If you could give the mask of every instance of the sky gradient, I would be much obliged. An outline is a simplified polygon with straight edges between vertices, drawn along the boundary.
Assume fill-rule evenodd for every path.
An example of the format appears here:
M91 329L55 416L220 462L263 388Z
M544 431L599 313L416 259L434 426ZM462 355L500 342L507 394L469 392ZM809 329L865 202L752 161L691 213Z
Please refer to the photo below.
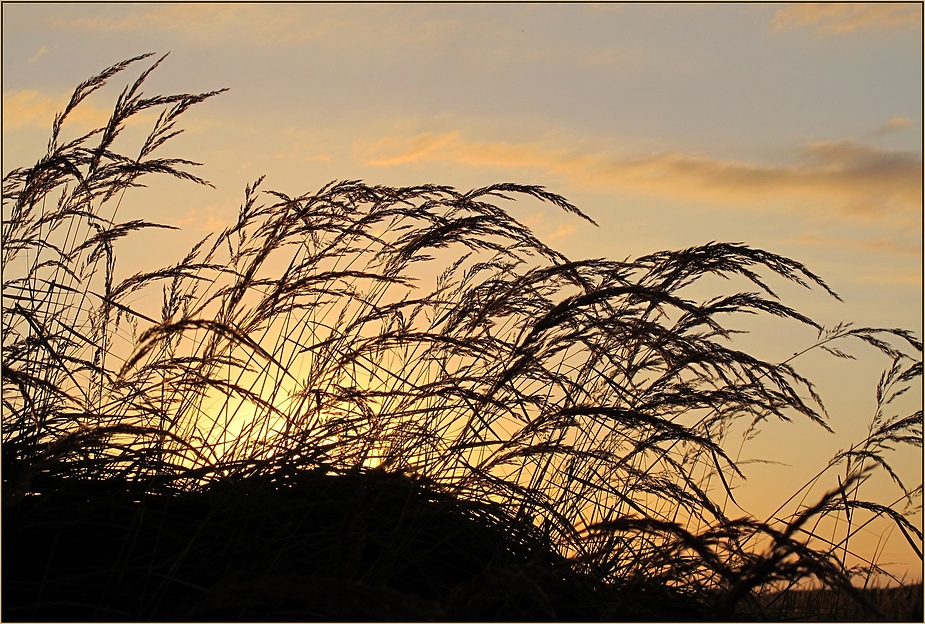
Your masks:
M552 208L528 202L506 206L545 241L570 257L628 257L716 241L745 242L802 261L843 297L844 303L782 284L779 293L789 303L828 327L841 322L922 330L922 4L561 5L143 4L3 4L3 172L33 163L44 151L54 114L64 106L76 84L117 61L147 52L171 54L149 81L145 92L201 92L227 87L231 90L186 114L183 134L164 153L205 163L195 172L215 184L214 190L166 180L135 191L120 215L182 226L183 234L144 233L169 259L180 258L190 244L235 219L245 185L266 174L264 187L295 195L312 191L337 178L394 186L437 182L466 189L503 181L542 185L568 198L598 223L599 228ZM862 436L873 413L875 381L888 362L876 356L849 363L813 354L798 362L798 370L818 381L837 436L808 424L768 425L763 441L747 445L742 456L784 462L789 466L754 465L740 496L743 507L776 506L834 453ZM781 361L812 342L815 333L786 323L738 324L756 330L742 342L768 361ZM73 114L67 137L105 122L120 87L110 86L89 99ZM920 563L899 539L882 556L920 576ZM151 258L120 250L123 275L151 267ZM896 461L911 484L921 483L921 456ZM850 344L852 354L875 356L871 351Z

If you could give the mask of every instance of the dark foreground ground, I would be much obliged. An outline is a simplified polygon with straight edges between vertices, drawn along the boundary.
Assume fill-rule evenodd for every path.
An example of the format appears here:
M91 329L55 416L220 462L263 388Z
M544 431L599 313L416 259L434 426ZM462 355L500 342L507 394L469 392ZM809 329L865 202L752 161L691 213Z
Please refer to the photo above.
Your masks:
M364 621L468 620L473 621L661 621L710 620L715 616L708 598L683 596L644 582L619 588L573 572L564 560L550 553L539 537L488 506L464 504L449 496L437 494L420 481L375 471L334 476L307 472L286 487L268 480L242 481L195 494L138 494L125 482L50 481L35 487L33 496L5 495L3 512L2 620L7 621ZM832 595L791 592L758 614L741 612L736 619L870 619L870 615L843 597L838 611L831 604ZM888 619L922 621L922 586L884 594L878 604Z
M865 621L873 620L923 622L925 618L923 607L923 584L898 587L867 589L864 594L869 603L882 614L883 618L874 618L849 597L830 590L811 590L786 592L770 596L765 600L764 609L766 618L778 621Z

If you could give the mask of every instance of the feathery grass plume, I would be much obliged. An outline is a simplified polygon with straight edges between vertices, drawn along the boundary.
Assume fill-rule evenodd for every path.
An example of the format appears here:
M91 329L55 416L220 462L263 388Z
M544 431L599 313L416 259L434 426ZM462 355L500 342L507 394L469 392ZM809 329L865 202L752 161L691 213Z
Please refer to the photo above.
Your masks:
M540 187L505 183L465 192L438 185L391 188L348 179L297 197L248 185L235 224L201 241L179 263L116 280L116 241L156 223L115 220L124 193L146 175L160 173L208 185L187 170L194 162L151 155L181 131L175 123L189 107L222 92L146 97L139 90L163 56L122 91L107 126L59 146L62 123L85 97L144 56L118 63L80 86L54 123L48 153L32 168L13 170L3 180L3 502L14 514L3 534L25 545L58 509L80 508L57 532L70 549L81 532L118 554L88 572L54 558L5 585L4 613L16 618L54 615L50 600L76 601L88 618L372 617L585 619L703 617L715 607L730 615L761 607L766 591L812 578L851 593L850 538L871 516L890 518L920 555L922 532L909 519L922 488L908 488L889 464L895 447L921 444L922 412L900 417L883 411L921 375L921 342L906 330L839 326L829 331L779 300L769 284L777 278L838 296L799 262L741 244L717 243L620 262L604 259L568 260L493 202L527 195L594 222L567 200ZM731 426L802 417L830 429L821 397L791 362L771 363L736 348L727 319L739 314L767 314L819 329L814 348L849 358L836 344L852 338L868 343L894 361L877 386L878 410L866 440L835 457L812 483L842 466L840 482L819 504L766 519L727 517L723 501L742 472L726 445ZM151 107L161 111L137 158L116 154L111 146L129 118ZM745 277L760 290L692 300L689 286L708 275ZM860 498L859 489L872 465L887 471L904 493L893 505ZM811 520L843 513L850 520L843 540L823 542ZM108 508L118 517L108 538L94 528ZM140 309L142 293L159 293L160 310ZM355 612L329 597L363 595ZM82 590L106 577L86 598L64 587ZM872 560L862 574L880 572Z

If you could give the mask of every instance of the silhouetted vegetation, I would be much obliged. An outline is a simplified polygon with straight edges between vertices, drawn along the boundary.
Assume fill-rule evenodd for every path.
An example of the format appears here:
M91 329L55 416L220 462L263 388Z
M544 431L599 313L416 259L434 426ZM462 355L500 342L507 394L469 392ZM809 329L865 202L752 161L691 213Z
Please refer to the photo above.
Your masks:
M464 192L438 185L393 188L348 181L331 183L316 193L294 196L249 185L235 224L204 239L176 264L117 280L115 246L121 237L162 224L117 218L123 195L149 174L166 174L204 185L187 160L154 156L177 133L180 114L220 92L147 97L140 88L159 60L121 93L107 126L64 143L61 126L83 99L145 55L118 64L80 85L54 124L46 155L32 167L10 171L3 180L3 618L7 620L273 620L312 619L621 620L778 619L800 612L787 604L809 580L837 592L852 617L895 617L851 582L883 573L875 564L847 566L851 536L873 517L889 517L920 555L923 532L908 519L918 508L922 487L908 488L891 468L889 450L922 445L922 412L893 415L888 406L920 377L922 343L908 331L840 325L829 330L777 300L772 281L788 281L837 296L818 276L796 261L741 244L716 243L628 260L570 260L545 245L497 204L502 200L531 196L591 221L566 199L536 186L499 184ZM771 363L735 348L727 319L757 312L818 329L818 341L807 347L846 357L839 342L862 340L891 362L878 384L878 408L866 439L833 458L811 483L839 474L829 493L793 514L765 519L727 516L722 503L739 468L725 447L731 426L802 417L829 428L821 397L791 362ZM136 157L115 152L112 145L129 119L152 108L160 114ZM714 274L747 281L754 290L697 301L688 287ZM868 501L859 492L872 469L888 471L902 493L888 503ZM842 538L817 534L819 518L841 514L850 522ZM140 307L141 294L158 293L160 311Z

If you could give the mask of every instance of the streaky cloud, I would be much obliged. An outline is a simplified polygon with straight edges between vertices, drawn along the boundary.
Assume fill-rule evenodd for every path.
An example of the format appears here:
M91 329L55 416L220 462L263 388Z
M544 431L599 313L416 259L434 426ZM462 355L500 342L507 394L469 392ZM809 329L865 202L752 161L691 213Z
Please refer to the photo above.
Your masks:
M56 114L66 106L70 97L71 93L51 94L32 89L3 92L3 121L2 126L4 131L27 127L51 128ZM88 102L81 108L74 111L69 117L69 124L77 123L82 126L103 125L109 117L109 112L93 106Z
M877 135L890 133L900 131L915 124L915 120L908 117L898 116L894 116L882 125L875 129L873 133Z
M26 127L43 128L51 128L55 115L64 109L71 97L71 92L53 94L33 89L26 89L3 92L3 119L2 126L4 131L13 130ZM104 125L110 117L112 111L95 106L93 102L84 102L80 108L76 108L68 117L64 128L76 126L84 130ZM142 112L127 125L151 122L153 118L150 113Z
M789 164L762 164L716 158L704 154L673 151L622 159L603 153L584 153L553 148L538 143L522 144L463 140L459 131L443 133L423 133L408 137L386 136L370 143L355 145L354 158L366 166L387 167L434 162L441 162L476 167L492 167L510 169L540 169L545 173L562 175L573 185L734 204L739 209L762 209L762 200L799 205L801 210L829 211L864 219L881 219L919 222L922 198L922 160L919 154L904 150L885 150L848 140L814 142L794 153Z
M778 10L773 17L770 29L772 33L803 28L811 28L818 36L829 37L862 30L879 31L899 29L921 29L922 21L922 5L918 3L878 3L800 3L787 6Z
M798 236L795 241L800 244L815 247L839 248L851 251L904 256L922 256L922 242L913 243L901 241L896 237L882 236L875 238L836 238L807 232Z

